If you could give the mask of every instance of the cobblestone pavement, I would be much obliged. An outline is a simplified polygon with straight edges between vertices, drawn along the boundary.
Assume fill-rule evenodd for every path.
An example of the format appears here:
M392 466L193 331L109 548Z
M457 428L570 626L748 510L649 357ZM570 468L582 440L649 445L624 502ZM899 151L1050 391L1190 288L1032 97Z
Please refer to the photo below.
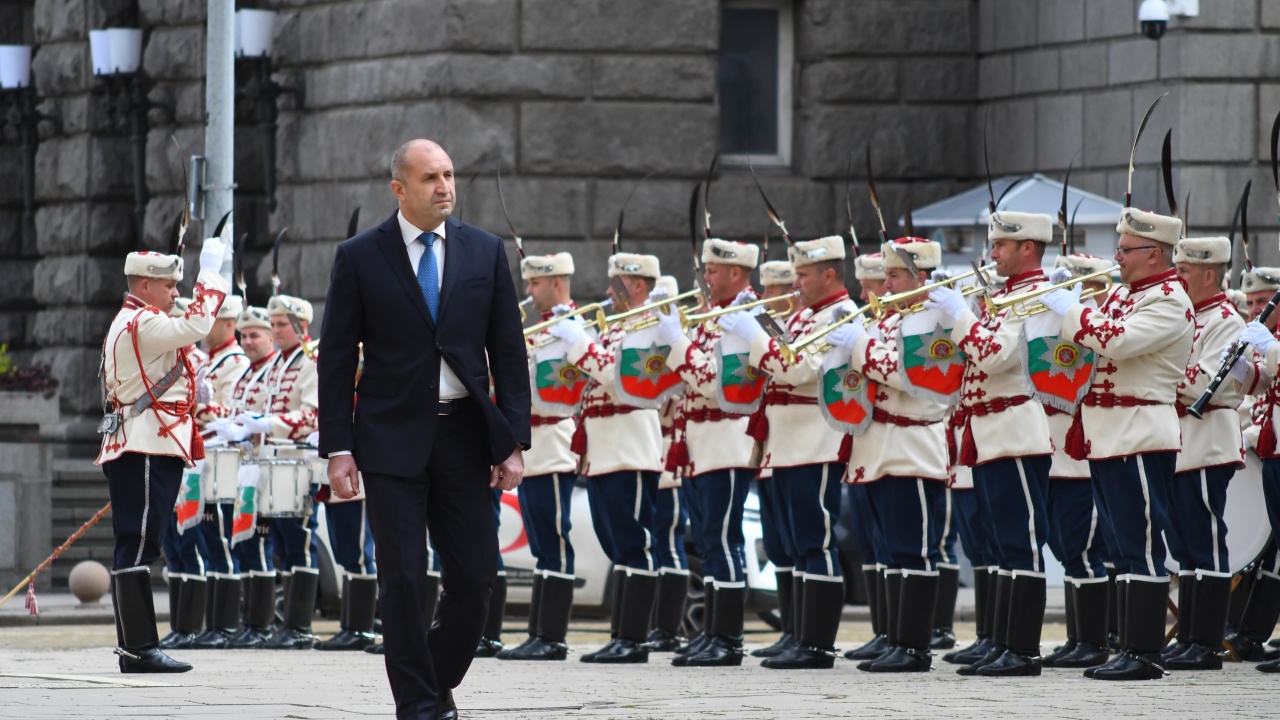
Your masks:
M1231 664L1221 672L1179 673L1157 682L1109 683L1086 680L1077 671L1047 670L1041 678L1002 680L962 678L943 662L927 675L872 676L841 659L832 671L769 671L752 662L730 669L676 669L667 664L668 655L653 655L648 666L602 667L575 662L538 664L477 660L456 697L464 717L503 720L522 718L613 718L630 720L688 718L1081 718L1186 717L1249 718L1272 716L1280 678L1259 673L1250 665ZM173 654L196 665L191 673L173 676L119 675L109 649L114 639L111 626L7 627L0 632L0 718L46 719L57 718L133 719L140 718L330 719L393 716L381 659L363 653L187 651ZM579 654L603 642L605 627L599 623L576 623L570 642ZM864 623L843 631L839 642L849 648L867 637ZM1045 647L1063 639L1062 625L1046 627ZM775 636L760 632L749 637L753 645L772 641ZM962 641L972 636L972 625L957 626ZM320 634L335 631L334 623L317 623ZM506 640L519 640L519 630L512 624Z

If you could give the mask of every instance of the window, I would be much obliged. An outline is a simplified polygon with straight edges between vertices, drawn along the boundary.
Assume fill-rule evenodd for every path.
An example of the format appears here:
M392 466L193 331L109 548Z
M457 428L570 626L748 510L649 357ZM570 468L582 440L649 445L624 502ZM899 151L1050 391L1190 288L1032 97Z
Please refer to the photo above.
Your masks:
M720 150L726 161L767 165L786 165L790 162L793 49L792 8L788 0L728 0L722 7L717 89L720 112Z

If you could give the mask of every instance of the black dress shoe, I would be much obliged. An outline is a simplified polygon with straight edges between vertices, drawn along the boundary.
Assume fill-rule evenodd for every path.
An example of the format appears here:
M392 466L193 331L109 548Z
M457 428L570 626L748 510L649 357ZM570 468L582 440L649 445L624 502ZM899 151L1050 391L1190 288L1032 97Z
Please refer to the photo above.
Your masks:
M927 672L931 669L932 655L928 650L922 650L901 646L897 646L889 653L880 659L870 662L867 671L877 673Z
M835 650L827 650L803 644L798 643L795 647L775 657L768 658L761 662L762 667L773 669L829 669L833 667L836 654Z
M878 635L861 647L847 651L844 655L845 659L856 661L865 661L878 659L888 653L892 648L887 639L887 635Z
M934 628L932 634L930 645L930 650L946 650L954 648L956 644L956 637L952 628Z
M1109 655L1108 651L1093 644L1078 641L1076 645L1068 654L1054 660L1051 666L1047 660L1042 663L1045 667L1066 668L1091 668L1100 666L1108 661Z
M987 664L977 670L978 675L986 677L1017 677L1040 676L1042 671L1042 660L1039 656L1026 654L1008 648L996 661Z
M795 645L798 641L794 635L789 632L784 632L774 644L763 648L756 649L750 653L753 657L775 657L785 652Z
M592 663L596 662L599 656L606 653L611 652L615 644L619 642L618 638L613 638L606 645L595 651L583 654L579 658L580 662Z
M314 646L315 636L307 629L300 629L287 627L274 635L262 645L262 649L285 650L310 650Z
M116 649L115 651L119 656L119 665L121 673L180 673L192 670L192 665L172 659L155 646L145 648L129 649Z
M942 659L947 663L963 665L970 665L986 657L994 647L994 643L990 637L979 638L979 639L969 646L943 655Z
M593 661L599 664L632 664L647 663L650 650L644 644L631 640L620 638L605 648Z
M178 649L189 649L192 643L198 635L182 633L172 632L164 638L160 640L158 647L163 650Z
M377 655L385 655L385 647L384 643L374 643L364 649L364 652Z
M436 708L436 720L457 720L458 714L456 706L450 689L443 689L437 701Z
M652 651L657 652L677 652L683 645L683 639L672 632L658 628L654 628L649 634L644 644Z
M1097 669L1092 674L1092 679L1121 681L1136 680L1150 680L1159 679L1168 674L1160 664L1160 656L1159 652L1149 653L1136 653L1132 651L1127 651L1120 655L1119 661Z
M315 643L315 649L325 651L355 651L362 650L374 644L376 638L373 633L359 633L348 630L343 630L328 640Z
M1056 667L1055 663L1060 659L1064 658L1071 654L1077 647L1078 641L1070 638L1067 643L1057 648L1050 654L1042 658L1042 663L1043 667Z
M482 637L479 641L475 655L476 658L487 658L496 657L498 653L502 651L505 646L500 640L492 638Z
M1161 653L1162 663L1167 663L1171 660L1178 657L1192 648L1192 643L1183 641L1178 641L1166 647Z
M190 645L190 649L226 649L230 647L230 641L234 636L234 634L220 629L211 629L206 630L192 640Z
M993 645L992 650L982 658L970 664L957 669L957 674L964 676L976 676L979 670L984 667L999 660L1000 656L1004 654L1005 648L998 647Z
M1280 659L1260 663L1256 667L1256 669L1261 672L1268 673L1280 673Z
M1264 644L1247 636L1237 634L1227 639L1227 642L1236 655L1240 660L1248 662L1262 662L1265 658L1266 650Z
M536 642L537 638L535 635L529 635L524 642L514 647L505 648L495 656L499 659L512 659L511 654L517 652L521 652Z
M272 636L269 630L265 628L246 627L229 641L228 647L232 649L254 649L261 648Z
M1186 651L1163 662L1164 668L1168 670L1221 670L1223 665L1221 647L1215 648L1197 643L1189 644Z
M1088 667L1083 670L1083 675L1088 678L1092 678L1095 673L1101 669L1113 667L1123 662L1125 653L1121 651L1098 665Z
M1280 649L1275 649L1269 650L1264 654L1264 661L1269 661L1273 660L1280 659Z
M497 658L501 660L536 660L561 661L567 659L568 651L568 645L562 642L552 642L540 637L536 637L518 647L505 650L498 654Z
M733 667L740 666L745 655L740 638L713 637L703 650L698 653L685 658L683 666L688 667Z

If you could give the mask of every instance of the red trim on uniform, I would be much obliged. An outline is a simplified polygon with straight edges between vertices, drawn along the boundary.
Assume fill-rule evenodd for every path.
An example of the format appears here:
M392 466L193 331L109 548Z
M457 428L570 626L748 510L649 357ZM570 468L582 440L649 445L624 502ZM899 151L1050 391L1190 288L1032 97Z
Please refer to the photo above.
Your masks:
M233 334L231 338L222 344L210 350L208 355L212 356L236 344L236 340L233 332Z
M1181 284L1181 280L1177 275L1175 269L1172 268L1156 275L1129 284L1130 292L1135 293L1145 290L1170 280L1176 280Z
M1200 303L1194 305L1193 309L1197 314L1202 310L1209 308L1222 302L1227 299L1225 293L1220 293Z
M849 298L848 290L843 289L836 294L822 300L809 307L810 312L810 316L814 315L832 305Z
M1006 280L1004 290L1006 295L1012 290L1017 289L1024 285L1039 281L1047 280L1047 278L1042 270L1038 268L1034 270L1018 274Z
M1159 401L1144 399L1131 396L1121 396L1109 393L1090 392L1085 397L1076 411L1066 437L1066 452L1073 460L1082 461L1088 459L1088 454L1091 444L1085 439L1082 422L1081 407L1085 406L1106 408L1123 407L1153 406L1162 405Z

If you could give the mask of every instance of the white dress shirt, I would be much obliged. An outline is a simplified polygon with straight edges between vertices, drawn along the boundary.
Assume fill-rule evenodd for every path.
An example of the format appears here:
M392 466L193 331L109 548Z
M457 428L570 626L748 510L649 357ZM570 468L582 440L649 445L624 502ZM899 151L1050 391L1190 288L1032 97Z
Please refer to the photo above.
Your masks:
M416 278L421 260L425 253L426 246L417 240L424 231L416 227L406 220L402 213L398 212L397 218L405 244L413 273ZM439 396L440 400L449 400L467 397L469 393L454 372L442 358L440 363ZM442 298L444 290L443 283L443 273L446 251L445 245L446 231L445 223L442 223L431 231L437 236L432 245L432 249L436 260L437 282Z

